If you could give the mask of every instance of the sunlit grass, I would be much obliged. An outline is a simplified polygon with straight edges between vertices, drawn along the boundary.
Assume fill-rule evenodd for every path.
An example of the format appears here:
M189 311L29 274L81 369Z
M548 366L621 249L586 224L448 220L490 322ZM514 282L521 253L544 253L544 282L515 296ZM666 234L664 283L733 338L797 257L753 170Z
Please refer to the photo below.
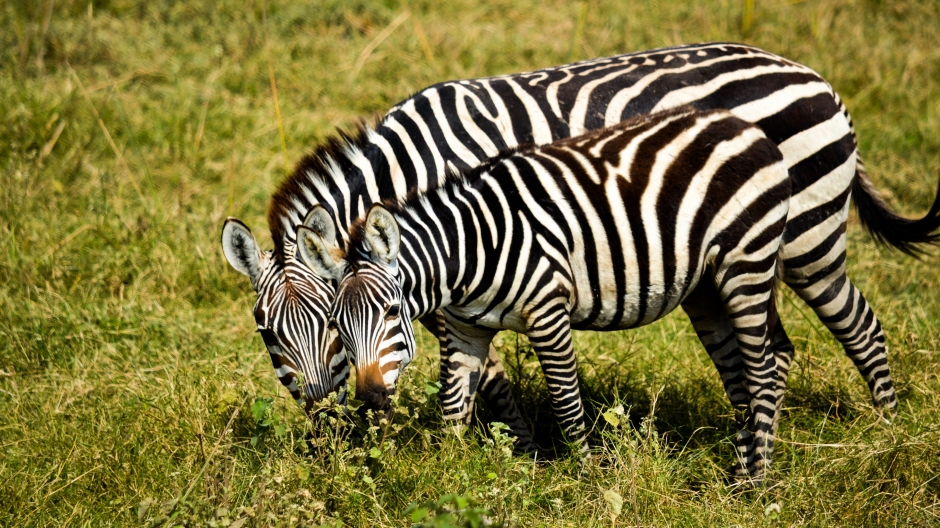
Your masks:
M223 262L218 239L223 218L236 214L269 246L264 217L267 198L290 165L333 129L379 113L424 86L447 79L509 73L580 59L674 44L711 40L746 41L812 66L834 85L852 111L867 166L892 207L912 216L928 209L940 174L940 5L933 0L723 1L683 4L650 0L567 2L418 2L329 0L306 5L280 1L189 3L112 1L0 2L0 164L0 526L145 524L169 514L180 524L317 525L339 519L353 526L408 525L405 508L456 493L513 525L610 525L616 495L623 499L617 525L933 525L938 517L940 418L940 268L936 249L919 262L878 247L851 221L849 274L877 311L887 334L901 409L890 426L873 410L862 378L810 310L787 291L779 302L785 325L797 348L770 487L743 493L728 487L724 474L732 459L733 418L713 368L681 313L637 332L578 335L584 393L597 426L592 436L599 453L587 467L565 454L536 362L512 333L500 335L499 346L541 445L561 448L550 461L505 456L503 440L480 427L459 438L444 431L435 399L436 340L421 332L422 356L407 375L394 422L387 431L360 432L350 443L326 434L327 424L309 425L273 375L248 311L254 299L248 282ZM285 140L279 134L265 42L267 33ZM600 415L622 404L616 428ZM303 439L312 427L320 445L309 451Z

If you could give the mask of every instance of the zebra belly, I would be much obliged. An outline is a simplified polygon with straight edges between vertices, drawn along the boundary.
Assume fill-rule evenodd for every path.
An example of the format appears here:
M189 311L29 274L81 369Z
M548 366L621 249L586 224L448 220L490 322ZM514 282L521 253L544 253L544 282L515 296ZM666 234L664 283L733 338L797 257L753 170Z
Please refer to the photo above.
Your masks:
M662 284L655 284L647 287L624 290L622 285L631 283L636 284L640 282L640 277L631 275L630 271L620 274L625 280L619 283L612 281L603 284L586 295L581 295L579 290L573 295L575 308L572 314L571 327L578 330L611 331L641 327L652 323L664 317L676 309L694 288L702 274L700 264L695 271L693 279L689 282L666 287Z

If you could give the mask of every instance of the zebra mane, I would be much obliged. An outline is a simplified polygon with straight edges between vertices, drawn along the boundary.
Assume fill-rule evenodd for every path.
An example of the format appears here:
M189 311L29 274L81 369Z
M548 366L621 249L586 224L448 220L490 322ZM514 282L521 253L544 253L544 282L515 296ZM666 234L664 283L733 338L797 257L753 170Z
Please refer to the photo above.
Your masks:
M289 238L295 235L285 223L283 219L291 219L294 225L300 223L305 215L316 204L311 202L311 198L319 199L318 187L331 189L348 186L345 175L353 169L353 156L361 155L375 129L382 120L377 118L370 121L362 120L355 123L351 131L336 128L336 133L327 138L299 161L289 176L282 180L273 194L268 207L267 218L274 247L274 255L281 263L286 259L285 248Z

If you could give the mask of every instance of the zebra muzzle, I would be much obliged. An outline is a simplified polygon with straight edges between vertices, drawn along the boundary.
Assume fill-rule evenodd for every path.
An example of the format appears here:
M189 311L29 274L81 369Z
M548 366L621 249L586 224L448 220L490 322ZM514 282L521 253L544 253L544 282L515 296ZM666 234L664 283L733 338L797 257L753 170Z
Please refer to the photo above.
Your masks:
M384 384L357 384L356 393L356 398L364 403L358 410L359 414L364 417L366 412L372 411L374 415L385 414L390 412L392 391L385 387Z

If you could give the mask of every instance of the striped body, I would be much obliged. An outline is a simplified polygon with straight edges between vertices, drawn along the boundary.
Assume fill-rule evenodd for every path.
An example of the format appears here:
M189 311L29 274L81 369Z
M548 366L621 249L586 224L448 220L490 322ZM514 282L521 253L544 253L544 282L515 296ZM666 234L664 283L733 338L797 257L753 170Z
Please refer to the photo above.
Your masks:
M462 168L477 166L503 149L530 142L544 143L619 122L633 116L672 105L690 104L699 109L727 108L740 117L755 122L781 149L793 183L790 220L785 237L786 282L805 300L841 342L869 384L875 402L893 409L896 401L888 370L883 332L869 306L845 275L845 223L850 193L855 195L860 217L879 239L906 250L927 239L938 215L935 209L920 223L897 218L880 201L857 158L854 133L848 115L830 86L810 69L761 50L739 44L704 44L670 48L588 61L528 73L437 84L396 105L376 127L331 139L303 160L273 196L268 217L275 249L264 265L280 264L275 273L304 265L295 258L296 229L311 208L322 203L335 218L338 247L345 247L350 223L372 203L438 185L449 163ZM727 319L716 315L716 298L704 294L683 306L720 372L729 396L739 392L737 343ZM281 350L297 350L291 362L326 373L304 372L309 380L345 380L346 373L333 377L327 349L316 343L333 343L324 335L306 340L313 349L287 342L296 334L270 328ZM497 357L493 353L486 364L494 369L485 396L510 410L501 420L520 424ZM267 283L272 287L318 292L317 307L332 302L332 279L313 278L321 283L294 286L292 277ZM326 330L326 313L293 311L291 326ZM788 368L793 348L781 329L774 343L784 371ZM307 398L318 399L342 386L310 386ZM289 321L275 313L286 305L268 304L268 317ZM227 251L232 266L247 273L247 268ZM256 288L260 297L288 299ZM457 363L452 368L472 368Z
M772 429L777 411L777 362L769 348L775 267L789 207L790 180L777 147L756 127L723 111L701 112L686 108L640 117L613 128L507 155L437 190L387 204L389 219L374 208L360 226L355 224L344 264L349 266L338 286L333 315L358 377L367 377L363 384L387 392L414 353L414 340L407 319L442 309L447 321L448 350L482 364L496 330L508 329L527 334L542 365L556 414L571 437L582 441L587 427L579 394L571 329L616 330L646 325L667 315L699 288L716 290L739 343L747 410L752 418L739 437L741 470L757 476L769 461ZM381 409L388 402L357 391L357 397ZM476 390L465 374L447 381Z

